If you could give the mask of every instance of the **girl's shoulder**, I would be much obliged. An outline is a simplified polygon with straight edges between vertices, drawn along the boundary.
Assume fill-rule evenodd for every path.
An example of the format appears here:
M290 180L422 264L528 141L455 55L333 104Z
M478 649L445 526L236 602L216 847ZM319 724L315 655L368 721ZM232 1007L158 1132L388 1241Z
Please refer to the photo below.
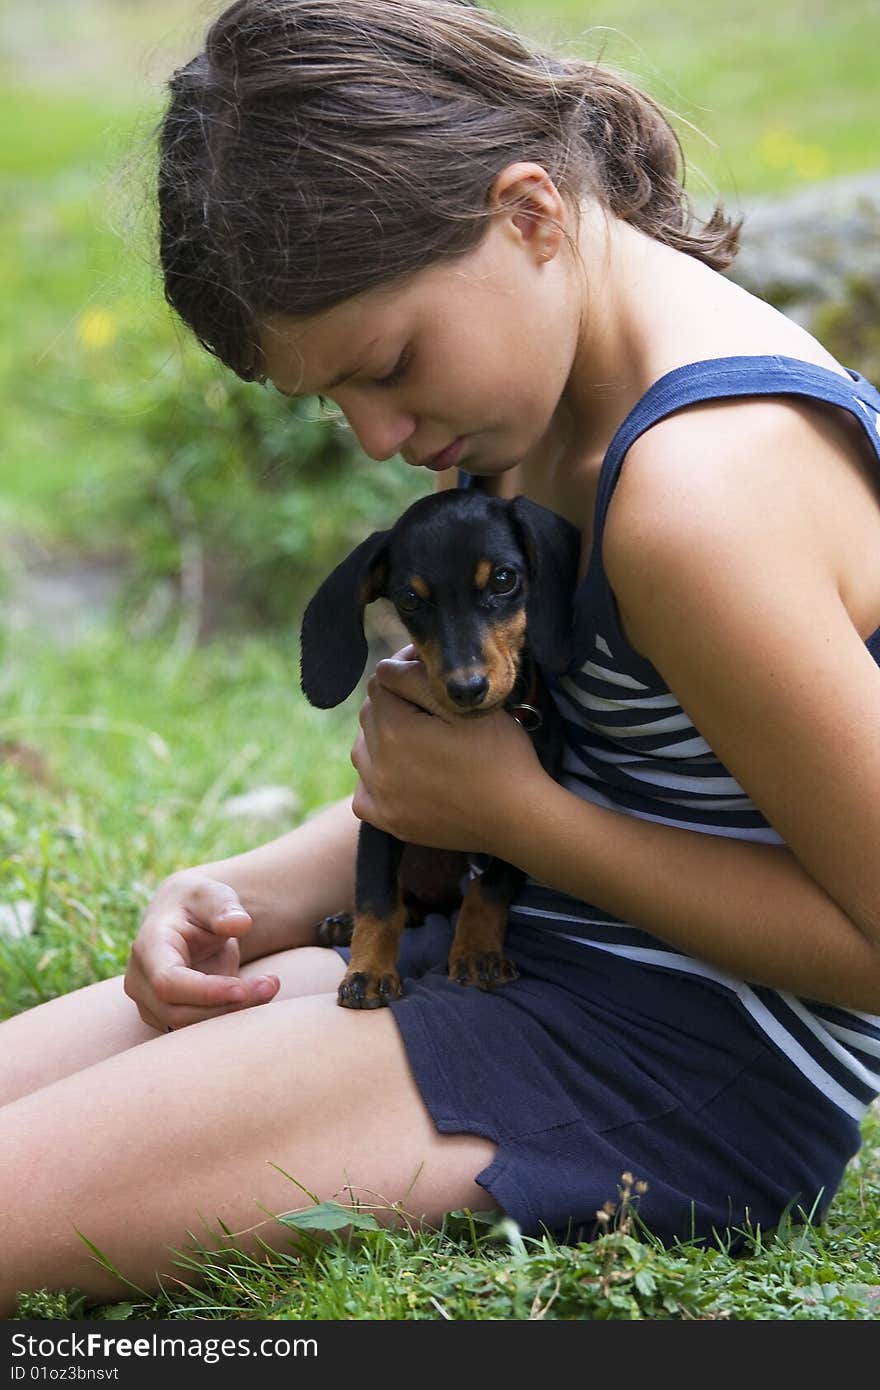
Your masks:
M603 537L603 558L610 586L628 585L649 550L656 565L700 565L710 555L735 557L776 548L802 554L851 596L853 620L859 628L873 619L872 632L880 621L880 450L870 437L868 417L853 397L851 411L818 396L786 394L781 393L700 400L663 418L639 434L627 451L608 505ZM853 379L841 369L844 400L850 392Z
M634 443L608 510L602 557L623 637L643 663L653 667L712 751L817 883L857 921L859 904L880 902L875 846L880 829L880 745L876 722L880 669L864 644L880 627L880 462L864 425L852 436L832 409L777 396L700 403L661 422Z

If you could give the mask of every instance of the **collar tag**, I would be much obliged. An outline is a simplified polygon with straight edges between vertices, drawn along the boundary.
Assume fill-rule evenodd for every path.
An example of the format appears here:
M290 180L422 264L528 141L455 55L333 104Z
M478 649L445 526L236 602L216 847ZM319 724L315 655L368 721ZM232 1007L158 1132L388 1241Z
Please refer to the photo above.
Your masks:
M540 729L543 723L543 718L540 711L534 706L523 702L510 707L508 711L517 722L529 733L533 733Z

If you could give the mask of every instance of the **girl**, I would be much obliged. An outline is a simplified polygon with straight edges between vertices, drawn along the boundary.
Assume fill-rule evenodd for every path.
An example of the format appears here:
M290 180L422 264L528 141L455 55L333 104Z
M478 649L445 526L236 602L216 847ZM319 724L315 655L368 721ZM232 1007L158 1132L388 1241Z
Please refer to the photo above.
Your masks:
M192 1232L208 1245L222 1220L251 1249L290 1240L269 1215L303 1203L285 1172L319 1197L377 1204L385 1219L438 1222L450 1208L500 1209L528 1232L587 1238L627 1172L640 1183L642 1220L662 1240L777 1223L784 1209L821 1219L859 1142L859 1120L877 1089L880 1047L880 615L879 394L799 327L719 275L734 257L738 229L719 211L696 227L680 183L677 143L656 105L607 69L536 54L492 16L462 0L238 0L211 25L204 52L174 74L160 133L159 203L165 295L203 344L241 377L334 400L368 456L534 499L571 519L583 534L572 666L553 688L569 737L562 781L546 778L521 727L503 712L456 725L431 711L423 671L407 651L379 666L360 714L354 798L249 854L173 874L154 895L124 976L55 1000L0 1026L0 1166L5 1254L0 1303L8 1311L19 1288L77 1286L97 1301L121 1296L124 1286L91 1258L79 1229L140 1287L155 1288ZM336 1006L345 953L310 946L315 922L351 902L357 824L364 819L410 842L498 855L529 872L506 942L521 978L492 994L461 987L444 974L451 924L435 917L404 937L405 996L389 1008L359 1013Z

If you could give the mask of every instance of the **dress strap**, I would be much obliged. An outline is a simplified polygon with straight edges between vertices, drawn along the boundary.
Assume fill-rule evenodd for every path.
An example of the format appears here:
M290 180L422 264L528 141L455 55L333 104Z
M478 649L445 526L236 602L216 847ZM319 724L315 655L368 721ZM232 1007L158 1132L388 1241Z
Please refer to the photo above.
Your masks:
M648 676L654 669L635 655L620 633L617 610L603 567L602 544L608 509L628 450L646 430L684 407L704 401L756 396L787 395L816 399L845 408L863 423L880 462L880 393L864 376L848 368L846 377L826 368L783 355L721 357L686 364L664 375L641 397L617 430L607 450L600 473L595 508L591 553L585 578L577 596L576 650L582 651L588 628L598 626L605 640L630 656L630 664Z

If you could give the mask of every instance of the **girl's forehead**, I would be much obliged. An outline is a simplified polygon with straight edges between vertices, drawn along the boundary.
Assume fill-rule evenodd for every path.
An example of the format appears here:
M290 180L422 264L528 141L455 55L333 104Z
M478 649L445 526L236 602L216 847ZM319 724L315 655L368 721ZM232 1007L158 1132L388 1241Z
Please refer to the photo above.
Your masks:
M257 331L265 374L289 394L319 394L327 390L330 382L344 374L351 375L363 365L359 359L370 352L403 347L402 338L422 323L434 323L445 317L460 318L466 308L473 314L474 289L495 283L498 275L487 243L460 258L435 263L392 282L354 295L314 315L274 313L263 316Z
M264 374L286 395L311 395L326 392L342 379L360 369L361 363L353 360L373 351L380 335L374 332L366 332L364 324L345 327L319 319L308 321L273 315L261 325L259 340Z
M291 395L310 395L326 393L350 376L363 369L367 357L371 358L386 334L376 325L371 326L363 321L348 326L318 321L314 323L274 316L262 326L259 336L263 372L283 393Z
M258 326L258 340L265 372L280 388L292 394L315 394L343 375L351 375L363 365L361 360L406 328L416 304L415 285L409 284L353 297L315 315L303 316L278 313L265 316Z

